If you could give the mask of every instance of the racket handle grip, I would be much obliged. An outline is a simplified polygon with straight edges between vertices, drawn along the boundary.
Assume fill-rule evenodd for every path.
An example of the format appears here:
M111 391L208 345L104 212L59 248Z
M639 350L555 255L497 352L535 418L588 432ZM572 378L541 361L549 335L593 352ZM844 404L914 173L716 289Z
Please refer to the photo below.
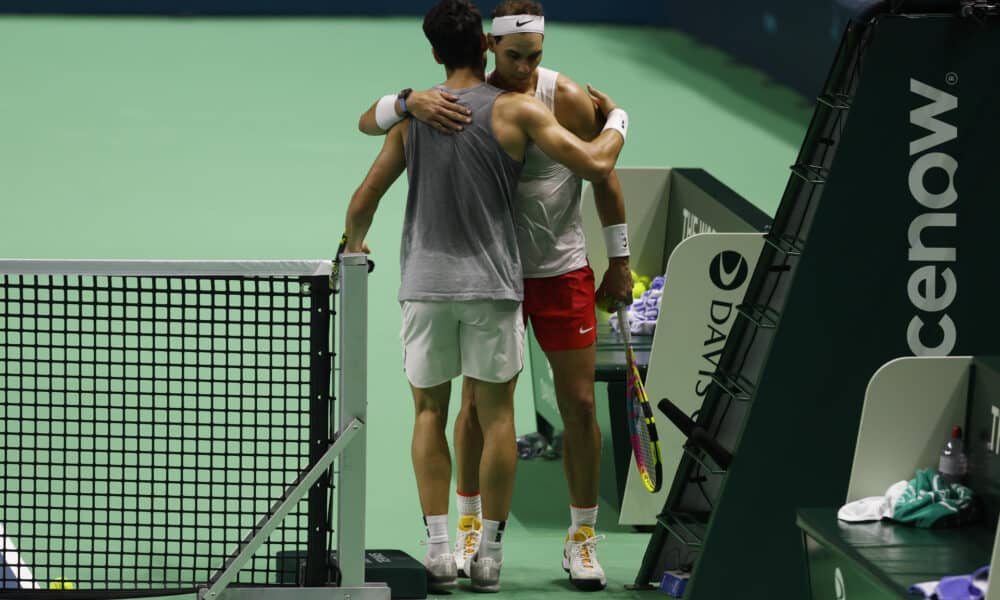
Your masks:
M619 331L621 337L625 345L627 346L631 344L630 335L630 324L628 318L626 305L619 305L617 308Z
M674 425L688 438L689 442L705 451L720 468L728 470L733 458L733 454L724 448L703 428L699 426L685 413L667 398L662 398L657 405L660 411L667 416Z

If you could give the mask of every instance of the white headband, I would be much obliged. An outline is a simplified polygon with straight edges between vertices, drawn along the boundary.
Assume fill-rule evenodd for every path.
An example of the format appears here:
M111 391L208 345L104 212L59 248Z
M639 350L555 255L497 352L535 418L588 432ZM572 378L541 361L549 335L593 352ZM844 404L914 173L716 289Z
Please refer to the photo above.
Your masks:
M536 15L513 15L493 18L491 34L496 37L518 33L537 33L544 34L544 17Z

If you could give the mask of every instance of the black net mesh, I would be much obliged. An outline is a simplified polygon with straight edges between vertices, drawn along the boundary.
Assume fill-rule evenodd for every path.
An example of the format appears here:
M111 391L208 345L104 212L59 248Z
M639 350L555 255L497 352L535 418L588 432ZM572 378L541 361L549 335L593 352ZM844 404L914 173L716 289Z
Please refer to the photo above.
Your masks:
M45 589L61 578L79 590L191 589L208 581L309 462L310 376L312 287L325 278L299 277L183 277L0 275L0 519L6 568L0 569L0 593L32 585ZM303 500L240 574L237 583L275 584L274 557L282 550L300 550L306 547L307 505ZM318 308L329 310L329 293Z

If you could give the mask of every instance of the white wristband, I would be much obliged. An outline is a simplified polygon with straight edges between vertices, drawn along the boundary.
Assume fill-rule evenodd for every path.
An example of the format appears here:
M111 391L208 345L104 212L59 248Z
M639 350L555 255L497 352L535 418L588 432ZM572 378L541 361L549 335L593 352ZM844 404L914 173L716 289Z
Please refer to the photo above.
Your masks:
M627 132L629 118L627 112L624 110L619 108L615 108L608 114L605 125L602 130L613 129L620 132L624 140Z
M376 103L375 114L376 123L382 130L387 131L404 118L396 113L395 106L398 97L395 93L383 97Z
M608 258L626 257L630 256L630 248L626 223L605 226L602 230Z

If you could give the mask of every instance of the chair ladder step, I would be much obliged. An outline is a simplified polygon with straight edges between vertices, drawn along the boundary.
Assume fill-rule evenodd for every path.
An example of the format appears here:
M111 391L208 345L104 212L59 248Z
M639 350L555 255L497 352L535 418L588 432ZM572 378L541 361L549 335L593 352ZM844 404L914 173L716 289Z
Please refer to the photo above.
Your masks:
M828 176L828 169L819 165L810 165L799 163L790 166L792 173L802 179L807 183L820 185L825 184Z
M742 382L729 375L717 370L711 377L711 380L719 386L721 390L736 400L746 401L751 399L752 395L752 386L746 379Z
M775 309L767 305L753 304L740 304L735 308L740 314L749 320L760 328L771 329L776 328L781 314Z
M817 98L819 103L836 110L850 110L852 97L844 93L834 92L821 95Z

